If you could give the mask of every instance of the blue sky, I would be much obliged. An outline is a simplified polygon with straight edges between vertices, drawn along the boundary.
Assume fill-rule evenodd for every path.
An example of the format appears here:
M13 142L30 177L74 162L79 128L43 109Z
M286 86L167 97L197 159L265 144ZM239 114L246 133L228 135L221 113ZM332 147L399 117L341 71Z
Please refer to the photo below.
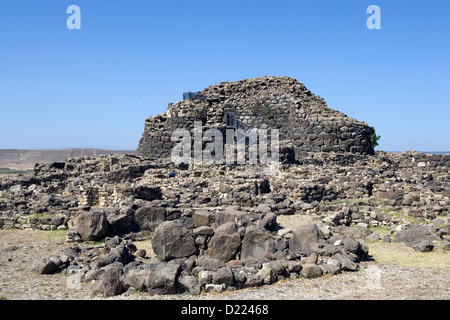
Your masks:
M449 121L450 117L450 1L359 0L259 1L245 0L209 1L95 0L0 0L0 148L38 149L75 147L96 147L108 149L136 149L143 130L146 117L165 112L168 103L181 100L183 92L201 90L212 84L268 75L286 75L297 79L313 92L325 98L329 106L375 127L381 137L379 150L398 151L411 150L450 151ZM381 8L381 30L370 30L366 27L367 7L374 4ZM69 30L66 25L68 5L77 4L81 10L81 30Z

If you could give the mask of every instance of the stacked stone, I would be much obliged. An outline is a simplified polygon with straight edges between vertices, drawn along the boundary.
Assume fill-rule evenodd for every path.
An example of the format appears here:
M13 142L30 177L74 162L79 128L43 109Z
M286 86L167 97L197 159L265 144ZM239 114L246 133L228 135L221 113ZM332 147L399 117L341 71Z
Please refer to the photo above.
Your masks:
M401 208L416 218L434 219L436 215L448 214L448 194L450 155L428 155L417 152L389 153L380 152L373 156L336 152L307 153L301 158L298 165L282 166L279 173L265 180L260 176L261 168L256 165L248 166L219 165L189 169L177 169L182 179L170 179L166 177L173 165L169 162L150 161L129 156L107 156L74 158L62 163L38 164L34 173L9 179L0 185L0 227L25 229L30 228L53 229L61 226L60 221L65 225L80 209L92 207L111 207L120 208L138 205L136 201L164 200L165 206L196 207L206 206L215 207L233 205L251 207L270 200L272 209L278 214L292 214L319 208L325 203L350 199L372 199L370 207L377 206L376 199ZM65 217L56 221L50 222L56 215Z
M176 129L183 129L192 130L195 121L201 121L205 128L216 128L223 129L227 127L226 118L227 113L239 122L241 129L278 129L280 133L280 140L285 141L295 149L296 156L300 157L301 152L316 152L325 151L348 152L364 154L373 154L373 149L369 139L374 130L366 124L348 117L342 113L329 108L324 99L314 95L301 83L294 79L287 77L267 77L250 79L233 82L224 82L217 85L213 85L200 92L194 99L180 101L175 104L169 104L168 112L154 117L150 117L146 120L144 132L140 141L138 151L152 158L157 158L170 155L173 144L170 140L172 132Z
M367 253L366 241L400 241L419 251L441 251L450 249L449 229L450 197L449 155L436 155L417 152L391 153L377 151L375 155L328 152L303 152L298 165L281 165L278 174L261 178L259 165L212 165L190 169L185 166L176 169L181 178L167 178L173 164L168 160L146 160L138 157L113 155L70 159L66 161L36 165L35 171L24 176L10 177L0 184L0 228L35 229L49 230L68 229L67 242L94 241L119 235L134 238L152 237L153 250L158 257L157 261L143 260L141 266L131 273L127 273L134 267L131 247L118 241L112 248L96 253L100 263L93 256L53 257L40 266L39 272L70 270L83 270L78 277L104 272L109 276L99 279L105 286L112 275L105 266L119 267L116 275L125 289L129 286L152 293L193 292L241 288L267 284L289 277L314 277L358 268L358 263ZM276 220L282 216L297 214L312 219L312 224L290 229L279 226ZM157 279L170 274L170 280L161 287ZM133 279L140 281L131 285Z

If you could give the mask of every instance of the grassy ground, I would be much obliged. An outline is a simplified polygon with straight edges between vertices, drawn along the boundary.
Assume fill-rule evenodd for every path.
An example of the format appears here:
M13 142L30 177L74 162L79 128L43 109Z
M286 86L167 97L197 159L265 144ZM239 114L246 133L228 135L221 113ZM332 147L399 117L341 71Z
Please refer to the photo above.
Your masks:
M33 170L11 170L8 168L0 168L0 175L12 175L25 174L30 172Z
M370 257L379 263L393 264L403 267L412 267L429 268L436 270L450 271L450 254L448 252L418 252L402 243L387 243L380 240L375 242L368 242ZM284 227L292 228L309 223L314 223L313 217L305 215L294 215L290 216L278 216L277 220L280 225ZM390 209L388 213L396 217L395 218L417 223L414 218L407 215L403 212L396 212ZM369 229L383 235L391 233L386 226L380 225L375 227L370 227ZM449 217L441 217L444 220Z
M68 231L69 230L50 230L42 233L41 236L43 236L50 240L53 240L57 242L58 243L65 243L66 238Z
M138 250L141 249L146 251L146 257L148 258L152 258L156 257L156 255L153 251L151 240L149 239L150 240L136 241L133 242L136 246Z
M430 268L447 271L450 271L450 255L446 252L439 252L435 251L431 252L418 252L402 243L388 243L377 241L378 242L369 243L369 254L373 259L379 263L384 263L393 264L406 267L413 267Z

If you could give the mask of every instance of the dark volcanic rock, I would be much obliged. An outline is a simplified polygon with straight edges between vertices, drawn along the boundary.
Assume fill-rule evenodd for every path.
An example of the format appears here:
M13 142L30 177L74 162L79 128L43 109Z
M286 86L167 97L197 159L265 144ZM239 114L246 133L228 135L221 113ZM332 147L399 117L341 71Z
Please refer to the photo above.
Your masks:
M134 216L134 220L139 229L143 231L147 231L154 232L158 225L167 220L172 220L176 219L180 217L179 211L171 211L163 207L151 206L145 206L140 208L135 212Z
M208 249L205 253L210 256L218 259L225 262L231 260L233 260L238 250L241 246L241 238L237 230L235 223L231 222L227 222L216 229L214 235L211 239L208 245Z
M83 240L89 240L93 241L101 239L108 235L108 224L105 212L103 209L91 209L91 211L83 212L78 215L76 225L77 225L76 230Z
M433 251L434 247L434 246L430 240L427 240L423 239L425 240L420 240L416 242L413 246L413 249L417 251L426 252L428 252Z
M152 241L152 246L154 251L158 258L164 261L172 260L172 259L191 256L196 254L198 250L192 233L187 229L177 220L167 221L162 223L158 226L153 234Z
M412 247L417 245L424 240L432 241L434 240L439 241L443 240L435 234L433 228L428 226L424 226L416 224L412 224L408 230L400 231L395 234L394 240L397 242L403 242L408 246Z
M162 193L160 188L158 187L138 186L134 191L135 198L150 201L160 199L162 199Z
M178 286L179 288L178 280L181 270L180 265L173 263L161 263L157 265L153 271L151 271L146 281L146 285L149 294L174 294L178 293Z
M271 233L267 230L263 228L259 227L247 227L242 243L241 254L241 260L245 260L255 258L262 258L265 254L274 252L275 242Z
M107 218L109 225L108 230L111 235L122 235L135 231L137 231L138 227L134 222L132 217L125 214L121 214L119 215L108 215Z
M305 278L310 279L317 278L322 276L323 272L319 266L315 264L305 264L301 270L300 273L301 276Z
M373 232L372 231L366 228L360 227L339 226L335 228L334 232L339 234L343 236L344 237L350 237L356 239L364 239L369 235Z
M43 259L43 260L36 262L32 269L35 272L41 274L52 274L58 271L59 270L59 266L51 259Z
M122 283L120 279L122 272L122 266L124 265L119 264L115 264L107 267L105 273L101 277L101 284L103 291L104 297L109 297L117 295L123 292L123 288Z
M318 242L320 237L323 237L323 234L318 227L314 224L307 225L301 226L295 229L292 237L289 243L290 250L293 252L299 252L309 254L318 251Z

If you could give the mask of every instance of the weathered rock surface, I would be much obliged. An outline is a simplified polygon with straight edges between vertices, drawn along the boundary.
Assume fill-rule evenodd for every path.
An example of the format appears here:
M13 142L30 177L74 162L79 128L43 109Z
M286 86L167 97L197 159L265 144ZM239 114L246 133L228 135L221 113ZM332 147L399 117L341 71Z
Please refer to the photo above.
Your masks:
M160 260L165 261L177 258L188 257L196 254L198 250L195 241L194 237L190 231L181 224L177 219L173 221L167 221L162 223L158 226L153 234L152 241L152 248Z
M154 232L158 225L167 220L166 213L166 209L163 207L144 206L138 209L134 214L134 219L140 230Z
M178 278L181 271L180 266L174 263L161 263L156 266L152 271L147 279L146 285L149 294L173 294L178 293Z
M208 250L204 253L207 255L220 260L224 262L234 259L241 245L241 237L237 230L235 223L231 222L227 222L216 229L214 236L211 239L208 246Z
M226 127L248 130L254 128L276 128L280 130L280 140L287 143L280 149L281 163L292 163L301 158L301 153L307 151L319 152L324 151L341 151L366 154L373 154L373 148L370 142L370 136L374 133L372 128L365 123L357 121L339 112L328 107L325 100L313 94L301 83L294 79L287 77L273 77L268 76L261 78L248 79L232 82L223 82L217 85L213 85L196 94L193 99L185 100L169 105L167 112L147 119L138 150L140 153L155 159L170 155L174 145L171 139L171 133L177 129L184 129L191 130L195 121L200 121L208 128L215 128L224 132ZM259 194L270 193L270 186L264 183L260 187ZM224 142L227 137L224 133Z
M429 242L434 241L442 241L442 239L435 234L433 227L428 226L424 226L416 224L412 224L409 229L400 231L395 234L395 242L402 242L409 246L413 247L424 241L424 240Z
M87 212L82 212L76 219L76 226L77 231L80 235L83 240L91 240L93 241L101 239L108 235L108 225L106 215L104 209L100 209Z
M314 223L309 225L301 226L294 230L293 236L290 240L290 246L291 250L305 253L310 254L318 251L319 238L324 238L323 234L319 228Z
M305 264L300 272L300 275L305 278L310 279L317 278L321 276L322 276L323 272L321 268L318 265L314 264Z
M260 227L247 227L242 243L241 255L241 259L244 260L262 257L266 254L274 252L275 242L274 238L269 231Z
M120 278L122 271L122 264L114 264L107 267L105 271L101 277L101 287L103 291L103 295L107 297L115 296L123 292L123 286Z

